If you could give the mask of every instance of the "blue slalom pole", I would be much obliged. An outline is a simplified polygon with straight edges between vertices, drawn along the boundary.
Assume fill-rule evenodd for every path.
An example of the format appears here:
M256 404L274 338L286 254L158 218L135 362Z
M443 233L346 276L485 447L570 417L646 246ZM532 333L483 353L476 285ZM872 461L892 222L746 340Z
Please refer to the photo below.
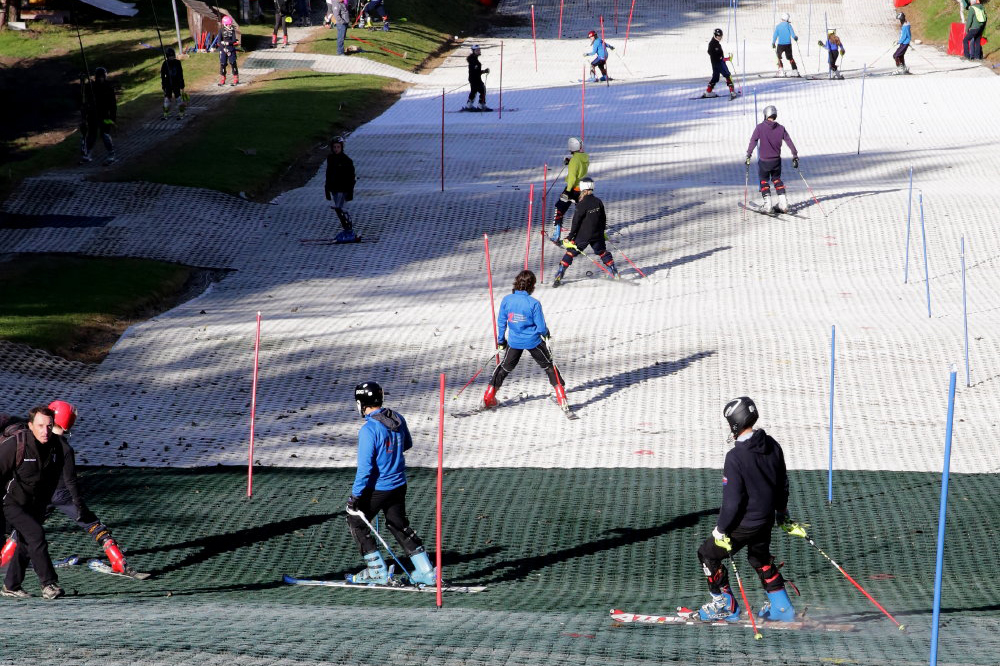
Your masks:
M809 0L808 14L807 35L807 52L806 56L809 57L811 56L810 46L811 48L811 22L812 4L812 0Z
M862 81L861 100L859 114L859 131L857 153L860 156L862 126L863 120L863 107L864 99L865 81L867 74L867 66L865 63L864 67Z
M906 233L906 242L904 266L904 284L906 284L908 280L908 264L910 244L911 215L912 209L912 187L913 169L911 165L910 170L909 183L908 206Z
M923 207L922 191L919 196L920 215L923 243L923 253L925 269L925 280L928 316L931 317L931 306L929 280L927 249Z
M828 470L828 503L832 504L833 498L833 460L834 420L834 401L835 379L835 355L836 333L835 325L831 326L831 352L830 375L830 393L829 416L829 447Z
M930 666L937 666L938 639L943 565L945 531L945 525L950 468L950 461L952 438L956 381L957 370L952 366L949 383L948 407L946 427L944 461L942 476L937 548L931 641Z
M755 126L758 122L759 117L758 112L757 95L756 88L753 91L755 106L754 122Z
M738 6L738 0L733 0L733 18L734 36L734 40L737 45L737 52L738 50L739 39L738 32L737 12Z
M971 388L971 380L969 364L969 338L968 333L967 310L966 270L965 250L964 235L961 239L961 251L960 251L962 275L963 301L964 342L966 378L966 386Z
M727 11L727 21L726 36L730 35L730 27L732 18L731 14L733 9L733 0L729 0Z

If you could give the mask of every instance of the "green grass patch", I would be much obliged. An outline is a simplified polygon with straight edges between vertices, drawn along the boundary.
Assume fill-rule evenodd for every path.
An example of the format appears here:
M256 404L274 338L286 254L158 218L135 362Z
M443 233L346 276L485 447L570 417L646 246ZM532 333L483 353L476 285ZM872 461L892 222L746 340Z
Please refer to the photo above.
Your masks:
M77 360L96 361L103 357L124 330L136 321L168 308L182 291L195 270L186 266L144 259L24 254L0 264L0 338Z
M952 23L961 22L958 4L952 0L921 0L903 8L913 27L913 36L925 42L945 46L947 45ZM984 59L994 62L1000 61L1000 25L997 19L1000 18L1000 10L991 4L984 4L988 20L984 35L988 41L983 47Z
M124 179L149 181L182 186L209 188L233 194L243 192L252 197L263 192L303 154L318 143L325 143L336 129L347 125L351 119L370 111L374 97L382 95L386 79L359 75L332 75L303 71L276 73L235 97L223 108L205 116L181 138L160 150L156 160L147 160L131 166L120 176Z

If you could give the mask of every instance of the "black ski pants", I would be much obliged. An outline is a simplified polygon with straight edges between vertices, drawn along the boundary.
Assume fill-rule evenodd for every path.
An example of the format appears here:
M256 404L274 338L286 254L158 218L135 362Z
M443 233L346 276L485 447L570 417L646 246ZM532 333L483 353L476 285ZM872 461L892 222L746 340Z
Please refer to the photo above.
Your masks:
M233 75L238 77L237 54L235 48L227 47L219 50L219 61L220 75L225 77L226 73L227 63L230 65Z
M561 224L562 220L569 208L571 202L575 203L579 201L580 191L578 187L573 189L564 189L555 205L555 209L554 224Z
M508 347L500 364L495 368L489 384L498 390L508 375L514 370L525 350ZM539 366L545 371L552 386L560 385L562 377L555 367L549 350L543 339L536 347L527 350Z
M606 266L612 266L615 261L611 252L607 250L603 234L600 237L586 244L581 245L577 244L577 249L567 249L560 263L562 267L560 270L564 272L572 263L575 257L583 253L588 246L597 254Z
M896 50L893 54L894 61L896 66L905 66L905 55L909 47L909 44L901 44Z
M774 183L775 190L777 194L784 194L785 190L785 186L781 178L781 158L775 158L773 159L758 159L758 168L760 183L760 191L762 195L767 195L770 191L770 182Z
M470 79L469 83L470 85L470 92L468 98L469 103L473 101L478 92L480 104L485 104L486 98L486 92L485 85L481 78L474 80Z
M86 131L84 142L85 148L85 154L89 154L95 145L99 135L108 154L113 153L113 142L109 130L109 126L98 114L87 115L85 123Z
M43 517L15 504L4 504L4 514L7 522L18 535L19 546L8 566L4 582L7 588L12 590L20 588L24 580L29 560L37 575L41 586L58 583L58 579L50 557L43 527L42 528Z
M782 67L782 58L783 56L787 58L793 70L797 70L797 65L792 54L792 46L790 42L789 44L779 44L777 47L776 52L779 68Z
M384 514L388 528L408 556L423 546L422 541L410 526L406 512L406 494L407 486L405 485L386 491L367 491L361 496L358 507L364 514L366 519L371 523L380 511ZM375 539L370 530L359 517L348 514L347 521L352 535L359 547L361 554L365 555L379 549Z
M770 539L772 523L752 528L737 528L729 535L733 550L727 551L716 544L714 537L710 537L698 548L698 556L707 579L710 591L715 594L719 594L722 588L729 585L728 570L723 563L727 557L734 557L743 547L747 548L747 560L758 574L766 591L771 592L783 589L785 582L778 569L774 564L774 559L770 552Z
M838 69L837 64L836 64L839 57L839 51L834 50L828 52L828 63L830 70L836 72Z

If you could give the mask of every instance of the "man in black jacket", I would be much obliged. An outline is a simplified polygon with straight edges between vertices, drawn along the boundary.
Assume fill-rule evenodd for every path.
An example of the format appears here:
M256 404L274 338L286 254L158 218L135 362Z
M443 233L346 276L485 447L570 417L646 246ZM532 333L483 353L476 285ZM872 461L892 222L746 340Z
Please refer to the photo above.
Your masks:
M708 52L713 70L713 74L705 92L701 97L717 97L718 95L713 92L714 87L718 82L720 77L724 77L729 88L730 96L731 101L737 96L731 76L725 61L730 59L725 57L721 44L723 35L723 31L717 28L714 32L713 39L709 41Z
M797 536L805 536L805 526L792 522L787 513L789 487L785 463L781 446L763 430L752 427L758 418L758 410L750 397L739 397L726 404L724 413L735 441L735 447L726 454L723 479L723 502L715 529L698 550L698 555L707 578L712 600L701 607L698 614L703 621L722 620L732 622L739 621L740 609L730 586L723 560L747 546L747 559L757 572L769 597L758 615L767 620L789 622L794 620L794 609L784 588L785 582L770 552L770 532L776 521L784 531Z
M332 206L340 221L343 230L335 237L335 242L340 243L354 242L359 239L354 232L350 215L344 208L345 204L353 199L353 195L356 178L353 161L344 152L344 142L342 137L338 136L331 139L330 146L331 153L327 159L327 167L325 185L325 195L327 200L332 202Z
M579 201L577 202L570 232L561 244L566 250L552 284L553 288L559 287L565 272L572 263L574 258L585 250L589 245L604 263L612 277L617 278L618 272L611 252L607 250L605 243L606 221L606 212L603 202L594 195L594 181L588 177L584 177L579 182L580 192Z
M58 437L52 435L54 412L47 407L39 406L29 412L27 429L0 441L0 479L7 480L3 500L3 508L6 521L16 530L23 545L9 564L0 596L16 598L26 598L32 596L21 588L29 559L42 585L42 596L48 600L63 596L64 592L58 585L58 578L51 561L42 524L46 508L63 473L64 461L62 447Z
M81 147L82 149L81 163L88 163L92 161L91 152L99 135L105 147L107 155L104 164L110 164L117 161L110 132L115 127L117 114L117 105L115 92L113 86L107 79L107 70L103 67L99 67L94 70L94 78L91 82L88 76L84 87L82 115L84 119L83 125L86 129Z
M467 56L468 70L468 78L470 86L470 92L464 110L491 111L486 105L486 92L485 85L482 79L482 74L489 74L489 69L483 69L479 59L482 50L478 44L474 44L471 48L471 53ZM477 93L479 97L479 104L478 108L473 105Z

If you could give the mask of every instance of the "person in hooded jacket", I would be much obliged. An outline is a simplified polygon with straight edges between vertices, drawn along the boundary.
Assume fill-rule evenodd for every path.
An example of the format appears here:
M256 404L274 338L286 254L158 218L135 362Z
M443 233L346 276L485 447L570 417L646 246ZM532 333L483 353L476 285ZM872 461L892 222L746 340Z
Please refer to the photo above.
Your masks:
M783 213L790 212L785 191L785 185L781 178L781 157L782 143L786 144L792 152L792 166L796 169L800 168L797 149L785 127L777 122L777 108L769 104L763 111L764 121L757 125L752 135L746 151L745 165L749 168L753 151L758 148L758 170L762 200L762 210L766 213L771 213L773 208ZM770 194L770 183L774 184L778 202L773 206Z
M163 104L163 120L167 119L172 106L178 105L178 117L184 118L188 96L185 90L185 86L182 63L176 58L176 54L173 48L167 47L164 51L165 59L161 67L161 87L164 95Z
M344 152L344 141L342 137L338 136L332 139L330 143L331 152L327 159L327 168L325 182L325 195L327 200L332 202L332 206L341 223L342 229L334 239L338 243L355 242L357 239L350 214L344 209L346 202L353 200L354 189L357 179L353 161Z
M582 253L589 246L599 257L607 268L608 275L613 278L618 278L618 273L612 253L605 247L607 220L604 204L594 193L594 182L589 176L580 180L580 196L576 206L570 232L562 242L562 247L566 250L552 284L553 289L559 287L566 272L576 256Z

